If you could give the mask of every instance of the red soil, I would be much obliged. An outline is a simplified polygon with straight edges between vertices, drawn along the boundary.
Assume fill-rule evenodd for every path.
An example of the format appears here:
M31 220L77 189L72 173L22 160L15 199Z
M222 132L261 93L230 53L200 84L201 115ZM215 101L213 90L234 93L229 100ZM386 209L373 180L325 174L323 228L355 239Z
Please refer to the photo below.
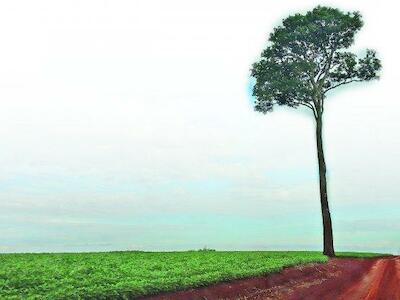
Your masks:
M263 276L216 284L206 287L148 297L146 300L215 300L219 299L262 300L270 299L279 300L298 300L302 299L311 300L400 300L400 257L388 257L386 258L362 259L340 258L331 259L325 264L311 264L283 269L283 272Z

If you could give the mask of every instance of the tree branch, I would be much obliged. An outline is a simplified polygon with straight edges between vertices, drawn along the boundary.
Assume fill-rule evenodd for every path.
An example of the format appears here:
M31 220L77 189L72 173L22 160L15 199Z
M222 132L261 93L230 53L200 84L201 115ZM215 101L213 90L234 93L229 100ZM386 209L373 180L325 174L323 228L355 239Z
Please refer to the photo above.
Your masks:
M299 105L301 105L311 109L313 113L315 118L317 118L317 115L316 110L312 104L304 102L298 101L294 102Z
M316 81L319 82L320 80L324 80L328 71L329 73L329 69L330 70L333 57L333 56L335 52L337 47L335 46L334 45L325 65L322 70L318 76ZM325 51L323 52L327 55L329 54ZM323 78L322 76L323 74Z
M321 102L321 113L325 112L324 111L324 98L322 95Z
M346 81L346 80L340 83L330 87L324 90L323 94L324 94L330 90L334 89L342 85L348 84L354 82L360 82L363 80L359 79L351 79L353 80Z

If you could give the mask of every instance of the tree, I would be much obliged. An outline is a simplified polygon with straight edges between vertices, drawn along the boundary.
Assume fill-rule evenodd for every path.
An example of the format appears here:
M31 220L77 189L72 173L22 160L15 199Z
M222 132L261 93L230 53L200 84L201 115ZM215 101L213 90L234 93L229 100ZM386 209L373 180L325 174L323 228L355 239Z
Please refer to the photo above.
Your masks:
M335 255L333 240L332 225L328 201L325 158L323 148L322 130L323 126L324 101L329 91L354 82L369 81L378 78L378 72L382 66L374 50L366 50L365 56L360 58L346 50L353 44L355 35L363 25L362 16L357 12L350 12L346 13L334 8L318 6L305 14L297 14L290 16L283 20L282 25L276 27L270 35L268 45L257 62L253 64L251 74L256 80L253 90L253 96L255 96L255 110L264 113L272 112L274 105L283 105L295 108L302 106L312 111L316 126L316 139L318 158L320 197L323 227L323 253L331 257Z

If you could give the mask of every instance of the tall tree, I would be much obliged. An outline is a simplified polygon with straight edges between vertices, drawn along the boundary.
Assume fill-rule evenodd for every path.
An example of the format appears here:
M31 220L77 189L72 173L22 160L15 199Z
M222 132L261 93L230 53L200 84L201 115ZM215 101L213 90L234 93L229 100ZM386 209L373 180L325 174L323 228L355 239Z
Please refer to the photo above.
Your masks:
M253 64L251 74L257 80L252 91L255 98L255 110L263 113L272 112L274 105L285 105L293 108L304 107L312 111L316 126L316 141L318 157L320 197L323 226L323 254L330 256L334 256L332 225L328 201L325 158L323 148L322 130L323 124L324 102L329 91L354 82L369 81L378 78L378 72L382 66L374 50L366 50L365 57L358 57L353 53L346 51L353 43L355 34L360 30L363 25L362 16L357 12L343 12L334 8L319 6L304 14L297 14L290 16L283 20L282 25L276 27L270 35L268 45L257 62Z

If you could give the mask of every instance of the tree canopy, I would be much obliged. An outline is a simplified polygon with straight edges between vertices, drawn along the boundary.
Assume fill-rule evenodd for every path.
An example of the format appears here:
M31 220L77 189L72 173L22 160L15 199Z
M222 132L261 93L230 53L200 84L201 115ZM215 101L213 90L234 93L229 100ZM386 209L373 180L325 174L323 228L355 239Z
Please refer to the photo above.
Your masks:
M274 105L284 105L295 108L305 106L313 111L315 118L320 117L323 112L324 102L327 92L341 86L354 82L369 81L378 78L378 72L382 66L374 50L367 49L364 57L359 57L355 54L346 50L353 44L355 35L363 25L362 16L357 12L346 13L334 8L318 6L305 14L297 14L290 16L283 20L282 25L275 28L269 38L269 43L266 49L262 52L261 57L252 67L251 75L257 79L252 93L256 97L255 110L265 113L273 110Z

